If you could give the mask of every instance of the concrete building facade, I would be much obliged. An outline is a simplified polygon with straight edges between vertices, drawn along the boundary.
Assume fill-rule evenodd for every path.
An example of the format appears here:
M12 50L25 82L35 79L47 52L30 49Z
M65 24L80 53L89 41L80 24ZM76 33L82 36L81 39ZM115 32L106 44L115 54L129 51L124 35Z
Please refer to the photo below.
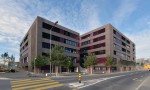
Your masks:
M31 63L35 58L38 54L47 55L50 51L50 30L53 25L55 27L52 29L51 34L52 34L51 39L51 45L53 46L57 44L64 47L65 49L64 53L72 58L72 59L76 65L78 67L79 63L78 62L82 63L83 61L84 56L88 54L89 53L95 53L98 61L99 63L94 67L95 71L102 71L106 70L106 66L105 68L104 63L106 60L106 56L109 55L113 56L113 60L117 63L116 67L113 67L114 70L123 70L121 69L128 70L125 68L132 68L120 65L119 62L121 59L129 61L135 61L135 44L129 39L110 24L105 25L96 29L86 33L80 36L79 33L64 27L60 25L54 25L54 23L43 18L38 16L35 20L31 26L23 39L20 44L20 66L27 70L33 70L33 68L31 68ZM48 65L44 67L45 70L49 69ZM79 71L77 67L74 71Z
M64 47L65 51L64 52L67 56L71 57L74 62L76 65L77 67L77 62L79 59L79 33L76 32L62 26L57 24L58 25L54 25L54 23L43 18L38 16L35 20L30 28L23 39L20 45L20 64L24 69L28 70L32 70L31 66L31 62L35 59L36 56L41 54L42 55L47 55L50 51L50 30L53 25L53 28L51 32L51 42L52 48L55 45L59 45ZM49 66L48 65L43 68L44 70L48 70L49 68Z
M113 61L117 63L116 67L111 68L115 71L130 70L131 70L132 67L120 65L119 61L121 60L134 61L135 63L135 44L133 42L120 32L114 27L110 24L106 24L108 25L105 25L96 29L86 33L80 36L80 59L82 63L83 61L84 56L88 54L89 53L95 53L96 56L99 63L94 67L95 71L105 71L107 69L104 64L105 60L106 62L106 57L109 55L113 57Z

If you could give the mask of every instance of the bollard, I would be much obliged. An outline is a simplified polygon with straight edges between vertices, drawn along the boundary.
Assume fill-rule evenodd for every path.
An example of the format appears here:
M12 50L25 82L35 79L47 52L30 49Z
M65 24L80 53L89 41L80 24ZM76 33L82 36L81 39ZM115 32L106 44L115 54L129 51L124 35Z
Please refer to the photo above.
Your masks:
M81 82L81 80L82 78L80 73L78 76L78 80L80 84Z

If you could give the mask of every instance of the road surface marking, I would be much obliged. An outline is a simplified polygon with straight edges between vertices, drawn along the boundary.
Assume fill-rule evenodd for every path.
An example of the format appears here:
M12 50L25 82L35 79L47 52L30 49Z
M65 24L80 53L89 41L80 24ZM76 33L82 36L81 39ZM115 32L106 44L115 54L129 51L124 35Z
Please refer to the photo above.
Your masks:
M63 86L63 84L60 84L60 83L53 80L46 80L42 79L38 80L33 80L29 79L31 80L28 79L24 80L19 80L11 81L11 84L12 90L16 90L29 89L40 90L38 89L43 90L39 88L43 88L47 89L56 87Z
M28 81L27 83L12 83L13 86L11 87L14 87L25 86L29 85ZM30 82L30 85L40 84L45 83L50 83L50 81L41 81L39 82ZM58 83L58 82L57 81L57 83Z
M56 84L58 85L48 86L40 87L33 89L29 89L32 90L41 90L51 88L62 86L65 86L62 84Z
M103 78L103 80L98 80L98 81L91 84L90 84L83 86L77 88L79 89L93 85L106 80L118 77L125 76L127 75L119 75L121 76L116 76L107 78Z
M132 80L137 80L139 78L135 78Z
M146 79L135 89L138 90L139 90L139 89L146 81L146 80L150 79L150 77Z

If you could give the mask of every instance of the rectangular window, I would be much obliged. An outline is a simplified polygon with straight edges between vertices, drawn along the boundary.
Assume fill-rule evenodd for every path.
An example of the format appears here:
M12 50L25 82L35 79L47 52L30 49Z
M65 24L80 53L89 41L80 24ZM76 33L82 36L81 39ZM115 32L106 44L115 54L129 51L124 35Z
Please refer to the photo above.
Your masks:
M52 36L52 40L59 42L60 42L60 37L53 35Z
M127 40L127 43L130 44L130 42L131 41Z
M24 42L28 39L28 35L24 38Z
M118 45L114 44L114 47L119 50L123 50L121 49L123 48Z
M126 41L125 37L122 36L122 40Z
M70 53L77 53L77 50L75 49L70 48L66 47L65 47L64 51Z
M77 46L77 43L73 41L66 39L65 39L64 43L69 44L67 45Z
M123 41L122 44L122 45L126 47L126 45Z
M42 48L45 48L50 49L50 43L42 42Z
M50 39L50 34L42 32L42 37L48 39Z
M120 44L122 44L122 41L115 37L114 36L114 41Z
M126 52L126 49L122 48L122 51L125 52Z
M81 43L82 47L84 45L90 44L90 40L86 41Z
M105 50L102 50L94 52L96 56L97 55L105 54L107 52Z
M28 45L28 41L25 45L26 48Z
M102 29L94 32L93 31L93 36L100 34L105 32L105 28Z
M90 35L89 33L88 35L81 37L81 39L85 39L91 36Z
M101 44L97 44L93 46L93 50L94 49L102 47L105 47L105 43L99 43Z
M43 29L44 28L49 30L53 27L52 26L44 22L42 24Z
M100 41L105 39L105 35L97 38L94 38L93 41L94 42Z

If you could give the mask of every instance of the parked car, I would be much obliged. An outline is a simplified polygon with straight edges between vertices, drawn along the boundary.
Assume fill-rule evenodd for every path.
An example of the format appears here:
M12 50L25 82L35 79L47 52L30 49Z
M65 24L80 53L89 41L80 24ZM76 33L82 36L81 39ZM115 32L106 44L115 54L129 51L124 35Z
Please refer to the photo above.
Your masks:
M15 69L10 69L9 73L10 72L14 72L12 73L16 72Z

